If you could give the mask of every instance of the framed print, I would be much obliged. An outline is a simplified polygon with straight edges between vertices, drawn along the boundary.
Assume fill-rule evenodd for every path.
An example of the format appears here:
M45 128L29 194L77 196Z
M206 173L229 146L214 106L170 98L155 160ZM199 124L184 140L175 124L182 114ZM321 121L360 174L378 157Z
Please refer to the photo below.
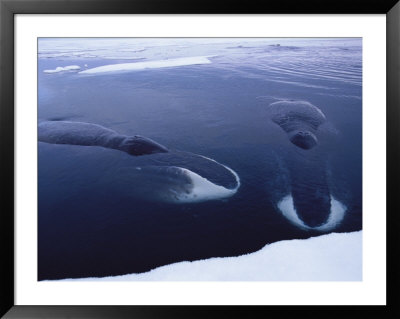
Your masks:
M310 306L328 306L332 314L351 316L370 305L379 316L388 317L398 312L393 289L396 283L394 251L396 216L395 191L399 92L399 3L393 2L304 2L300 9L296 2L224 7L214 4L188 4L178 1L31 1L1 1L1 157L3 186L1 284L1 314L8 318L30 317L188 317L285 314L308 315Z

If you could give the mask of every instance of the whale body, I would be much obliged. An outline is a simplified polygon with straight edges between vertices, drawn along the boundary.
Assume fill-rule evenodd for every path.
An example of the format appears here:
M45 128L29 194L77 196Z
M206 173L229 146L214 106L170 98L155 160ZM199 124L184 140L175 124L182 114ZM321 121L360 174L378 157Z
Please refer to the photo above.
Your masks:
M346 205L339 200L343 195L342 190L338 188L337 181L333 180L330 171L329 162L323 148L310 152L298 152L294 147L282 153L280 159L280 175L282 176L279 181L281 185L274 195L277 211L279 212L294 225L304 230L329 231L333 229L339 225L343 219L347 210Z
M324 231L332 228L339 223L346 210L344 205L332 196L327 173L327 158L325 152L325 148L321 147L310 151L318 145L317 134L322 134L317 130L327 119L320 109L307 101L293 100L284 100L270 104L268 109L271 121L276 124L287 134L289 141L297 147L287 149L287 153L283 156L284 164L287 168L289 186L286 190L290 193L278 202L278 210L295 225L303 229ZM298 148L308 151L299 153Z
M331 194L327 174L326 159L324 154L307 153L305 157L294 153L285 160L289 167L292 199L293 199L293 205L299 218L309 227L316 227L325 223L328 219L331 212Z
M326 121L326 118L320 109L308 102L304 101L299 101L289 100L287 101L280 101L270 104L269 109L271 113L271 120L282 128L288 135L290 141L299 148L307 150L313 148L319 143L315 133L320 125Z
M168 152L167 148L148 138L137 135L133 136L127 136L120 134L115 131L96 124L82 122L62 121L43 121L38 124L38 140L42 142L57 144L64 144L88 146L99 146L119 150L135 156L157 153Z
M87 146L99 146L112 149L120 150L136 157L131 166L115 168L110 175L106 178L111 187L118 192L143 199L180 203L199 202L226 198L235 194L240 185L239 176L230 168L212 159L192 153L175 150L170 150L158 143L148 138L140 136L125 136L105 127L91 123L64 121L45 121L38 124L38 139L42 142L54 144L63 144Z

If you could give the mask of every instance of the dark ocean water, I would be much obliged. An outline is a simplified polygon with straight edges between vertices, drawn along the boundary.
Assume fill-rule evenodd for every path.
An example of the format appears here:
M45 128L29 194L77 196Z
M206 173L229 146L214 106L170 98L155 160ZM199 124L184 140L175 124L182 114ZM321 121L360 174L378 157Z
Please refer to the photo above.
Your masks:
M183 48L182 56L214 55L207 64L88 76L73 71L48 74L42 71L60 66L75 65L93 67L109 64L135 62L135 60L106 58L93 49L92 55L38 55L38 113L39 121L52 119L96 123L126 135L137 134L151 138L172 150L188 152L208 157L234 170L240 178L240 188L229 198L190 203L173 203L151 199L163 182L146 176L132 177L124 169L147 165L158 161L156 154L134 157L120 151L100 147L38 143L38 280L52 279L108 276L144 272L159 266L181 261L240 255L257 251L266 244L282 240L307 238L330 232L349 232L362 229L362 59L361 40L353 39L285 41L279 46L271 46L269 42L236 44L231 38L230 43L220 43L207 46L192 43ZM347 209L334 228L324 231L300 227L284 216L277 204L296 187L307 199L307 191L321 188L329 190L330 194ZM311 150L303 150L290 143L287 134L270 119L269 106L273 102L290 99L310 102L324 112L327 121L317 129L319 144ZM149 55L139 50L144 60L164 59L167 49L179 47L175 44L153 48L145 42ZM106 45L108 52L119 48L113 43ZM53 52L71 52L58 46ZM310 202L310 210L319 210ZM84 48L91 47L88 39Z

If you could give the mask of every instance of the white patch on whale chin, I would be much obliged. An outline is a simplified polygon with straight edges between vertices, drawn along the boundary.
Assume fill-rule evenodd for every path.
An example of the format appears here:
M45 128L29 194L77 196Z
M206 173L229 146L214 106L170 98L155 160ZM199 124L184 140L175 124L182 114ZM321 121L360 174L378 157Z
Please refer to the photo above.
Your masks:
M346 211L346 206L331 196L331 210L327 222L319 226L314 227L310 227L305 224L298 216L296 211L294 207L293 198L291 195L287 195L277 205L280 210L285 217L293 224L299 227L307 230L328 231L334 229L342 220Z
M231 172L236 178L237 182L237 186L233 189L229 189L219 185L213 183L194 172L184 168L176 167L181 170L190 177L193 187L189 193L184 193L184 192L176 194L173 199L174 202L183 203L192 203L205 201L210 200L214 200L226 198L233 196L237 191L240 185L239 177L234 171L227 167L221 164L223 166Z

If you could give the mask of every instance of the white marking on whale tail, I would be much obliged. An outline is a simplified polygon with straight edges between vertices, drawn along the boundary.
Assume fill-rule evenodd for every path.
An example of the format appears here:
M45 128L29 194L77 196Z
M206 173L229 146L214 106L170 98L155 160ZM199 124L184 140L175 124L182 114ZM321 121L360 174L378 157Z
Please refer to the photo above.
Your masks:
M294 207L293 198L291 195L287 195L277 205L280 210L285 217L293 224L301 228L309 230L326 231L332 230L334 228L341 222L344 217L347 207L332 196L331 197L331 210L327 222L319 226L314 227L310 227L305 224L298 216L296 211Z
M181 203L190 203L221 199L227 198L233 196L237 191L240 185L240 180L238 175L232 170L224 165L220 164L231 172L235 177L237 182L237 186L233 189L229 189L219 185L213 183L194 172L184 168L178 167L180 169L190 177L193 187L189 193L183 193L176 194L175 201Z
M156 69L160 68L173 67L193 65L206 64L210 64L211 62L208 58L212 56L197 56L195 57L188 57L162 60L141 62L116 64L106 65L89 69L79 72L81 74L95 74L115 72L128 71L133 71L149 69Z

